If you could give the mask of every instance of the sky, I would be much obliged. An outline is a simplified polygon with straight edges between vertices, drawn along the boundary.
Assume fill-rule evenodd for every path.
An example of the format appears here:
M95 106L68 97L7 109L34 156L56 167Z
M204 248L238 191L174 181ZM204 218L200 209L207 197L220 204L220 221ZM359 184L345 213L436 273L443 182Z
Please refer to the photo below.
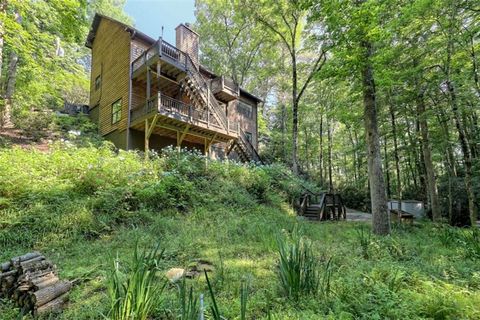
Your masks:
M182 23L195 23L194 8L194 0L127 0L125 10L134 20L135 27L142 32L156 39L161 35L162 26L164 27L163 38L168 42L175 45L175 27Z

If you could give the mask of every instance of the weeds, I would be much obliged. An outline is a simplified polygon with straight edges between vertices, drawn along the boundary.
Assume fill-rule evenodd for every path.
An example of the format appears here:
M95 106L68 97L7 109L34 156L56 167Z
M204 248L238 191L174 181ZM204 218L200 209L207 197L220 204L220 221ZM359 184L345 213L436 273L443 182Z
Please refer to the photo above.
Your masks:
M360 245L362 256L365 259L369 259L370 255L369 254L369 248L371 243L372 235L370 229L367 229L367 227L362 225L360 228L356 229L356 238L359 245Z
M468 258L479 259L480 257L480 230L477 228L472 228L471 231L468 231L462 234L462 242L464 243L466 256Z
M187 288L186 278L183 276L181 281L177 284L178 290L178 296L180 307L180 313L179 320L197 320L200 312L198 302L199 302L197 297L195 297L193 287Z
M319 265L318 261L313 252L312 245L310 241L301 235L297 228L293 232L290 240L280 236L277 237L278 250L280 255L278 274L283 293L288 297L296 301L303 295L315 295L318 291L320 282Z
M112 272L109 276L109 286L108 286L111 304L109 319L116 320L129 320L133 319L140 320L146 320L151 314L161 297L166 284L165 280L161 286L157 286L153 283L156 279L155 273L158 271L158 257L163 256L163 251L159 251L159 247L153 250L149 251L144 250L140 252L137 245L135 248L131 263L132 267L127 269L121 267L118 257L114 262L114 268Z

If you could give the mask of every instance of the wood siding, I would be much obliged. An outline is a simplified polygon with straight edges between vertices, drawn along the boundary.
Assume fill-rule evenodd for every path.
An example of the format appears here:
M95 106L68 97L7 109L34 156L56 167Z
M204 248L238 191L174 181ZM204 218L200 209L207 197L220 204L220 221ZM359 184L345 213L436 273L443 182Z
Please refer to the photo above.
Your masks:
M99 123L98 123L100 134L105 135L115 130L123 131L127 128L128 118L129 89L130 69L130 33L126 31L121 25L107 19L102 19L98 28L92 47L92 61L90 97L90 106L99 105ZM111 104L122 98L122 108L121 119L117 124L112 124ZM95 79L101 75L101 87L95 91Z
M228 119L232 120L236 122L240 123L240 127L244 132L248 132L252 134L252 143L256 149L258 146L257 121L257 106L256 102L243 96L239 99L233 101L228 104ZM246 117L246 116L239 112L238 108L239 100L246 104L250 105L252 108L252 117L250 118Z

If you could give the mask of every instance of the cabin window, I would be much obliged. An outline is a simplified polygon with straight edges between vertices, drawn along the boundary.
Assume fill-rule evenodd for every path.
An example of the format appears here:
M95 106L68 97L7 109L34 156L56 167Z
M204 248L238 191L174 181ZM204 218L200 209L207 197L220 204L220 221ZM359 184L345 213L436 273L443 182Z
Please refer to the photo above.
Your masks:
M114 124L120 121L121 119L122 103L122 99L120 99L118 100L112 104L112 124Z
M252 133L250 132L245 132L246 139L251 143L252 143Z
M238 104L237 111L238 109L239 114L240 114L249 119L252 119L253 115L253 107L250 105L240 101Z
M101 77L100 75L96 77L95 82L95 91L98 91L100 89L101 85Z

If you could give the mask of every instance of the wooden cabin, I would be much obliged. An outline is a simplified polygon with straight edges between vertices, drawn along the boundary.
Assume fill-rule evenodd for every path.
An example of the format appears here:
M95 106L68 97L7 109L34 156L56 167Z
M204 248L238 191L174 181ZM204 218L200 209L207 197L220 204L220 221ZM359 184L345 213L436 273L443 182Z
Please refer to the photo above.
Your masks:
M133 149L143 150L160 149L169 145L199 150L212 157L231 157L246 161L261 161L257 154L258 142L257 107L260 99L240 87L229 77L212 73L199 63L199 36L189 25L181 24L176 28L176 45L171 44L160 38L156 40L130 26L100 14L96 14L85 45L92 50L89 114L98 125L100 134L120 148L128 150Z

